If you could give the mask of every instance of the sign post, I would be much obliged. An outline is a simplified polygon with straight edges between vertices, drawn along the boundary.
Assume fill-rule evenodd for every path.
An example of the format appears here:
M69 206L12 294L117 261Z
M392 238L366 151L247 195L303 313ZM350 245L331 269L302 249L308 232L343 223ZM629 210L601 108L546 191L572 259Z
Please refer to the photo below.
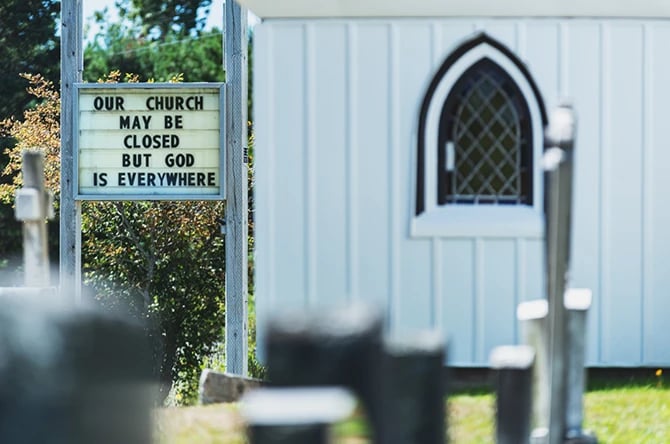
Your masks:
M247 342L248 328L247 314L248 290L247 246L248 228L247 217L248 199L246 153L247 133L247 12L235 0L226 0L225 5L225 38L226 108L227 177L225 230L226 234L225 331L226 352L225 357L226 372L246 376L248 372L247 355L248 346Z
M74 167L74 127L75 115L73 111L75 98L74 91L74 84L82 80L83 62L82 0L62 0L61 7L61 146L60 159L61 163L60 198L60 243L59 284L61 297L66 301L79 302L81 297L81 202L75 200L73 191Z

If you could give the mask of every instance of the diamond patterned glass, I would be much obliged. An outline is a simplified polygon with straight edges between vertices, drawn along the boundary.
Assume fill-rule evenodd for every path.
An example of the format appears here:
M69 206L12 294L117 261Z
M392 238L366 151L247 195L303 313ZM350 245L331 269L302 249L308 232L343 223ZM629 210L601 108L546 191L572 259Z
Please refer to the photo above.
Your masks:
M531 172L530 129L525 101L513 80L497 65L489 60L471 67L455 85L446 102L442 121L446 128L441 128L441 144L452 143L454 148L450 152L455 157L448 162L454 169L442 172L441 203L500 204L532 204L532 191L529 185Z

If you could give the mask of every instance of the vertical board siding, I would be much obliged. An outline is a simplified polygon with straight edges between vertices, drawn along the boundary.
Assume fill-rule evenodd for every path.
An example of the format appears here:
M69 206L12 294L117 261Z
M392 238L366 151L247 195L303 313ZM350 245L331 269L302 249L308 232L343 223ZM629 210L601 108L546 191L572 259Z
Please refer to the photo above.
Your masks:
M606 159L605 168L607 193L603 198L605 211L603 223L606 227L607 256L603 258L607 263L603 278L607 284L601 295L603 304L602 321L603 341L602 360L613 363L639 363L641 358L640 342L641 326L641 240L641 202L642 118L643 114L642 103L642 26L633 24L612 24L605 35L609 40L605 50L608 64L605 68L608 78L606 94L608 98L608 115L605 123L609 138L604 147Z
M670 208L668 194L670 187L670 175L667 170L670 163L670 151L668 147L668 105L670 97L670 54L666 43L670 41L670 25L665 23L652 26L647 35L648 52L647 78L650 82L645 95L649 111L645 116L650 127L647 140L649 151L645 160L645 176L650 186L646 191L650 196L650 207L645 214L648 218L647 233L648 241L644 243L649 249L645 255L649 260L644 282L648 290L644 308L644 353L645 362L653 365L667 365L670 361L670 346L667 339L667 321L670 310L670 259Z
M434 25L438 30L438 34L435 35L436 40L434 43L435 47L434 62L434 69L437 69L448 55L454 50L467 38L471 37L475 31L474 23L462 22L450 23L438 22Z
M359 103L356 66L358 36L355 24L349 23L345 26L347 30L346 41L346 57L342 62L346 67L346 86L344 92L346 99L346 119L347 125L346 130L347 144L346 149L347 153L346 180L345 184L347 197L347 207L346 211L347 223L347 289L349 299L356 299L358 295L358 279L359 275L358 264L358 254L359 250L358 241L358 226L359 218L356 210L358 200L357 193L358 189L357 180L358 176L357 157L358 148L357 139L359 128L359 117L357 113L357 104Z
M400 181L401 171L405 165L402 161L406 147L401 140L402 131L401 126L400 92L401 88L399 80L400 72L399 63L400 57L398 28L395 24L390 24L388 28L389 48L389 88L388 92L390 100L388 114L389 160L390 196L399 196L403 194L403 186ZM390 277L389 304L387 314L387 322L390 327L397 323L396 313L401 301L400 287L401 283L401 272L400 243L403 236L403 217L398 199L391 197L389 201L389 253L388 262Z
M522 297L519 302L534 300L544 298L546 293L545 271L545 249L543 240L537 239L525 239L521 241L521 246L524 250L523 256L525 260L523 264L518 265L524 268L523 277L523 281L519 282L519 285L524 287L522 293Z
M358 272L359 278L358 295L361 300L372 301L386 308L388 304L389 286L390 279L388 265L389 243L389 225L388 212L390 196L389 163L389 149L390 141L388 137L387 120L389 104L388 89L388 76L389 54L387 25L370 24L357 26L356 56L351 60L355 67L358 95L356 114L359 118L356 145L356 185L358 225Z
M314 27L314 107L313 113L314 123L313 146L309 147L314 160L315 177L314 186L316 211L315 230L315 261L316 298L324 303L341 304L347 300L347 206L346 181L347 139L346 134L347 124L346 95L342 93L346 87L346 64L341 62L347 57L346 36L346 27L342 24ZM330 115L329 120L317 118L324 115Z
M525 61L542 94L547 110L551 110L557 103L560 97L558 97L560 81L559 76L560 72L559 67L560 58L559 53L560 48L559 41L559 23L531 22L526 25L524 46L526 51L523 55Z
M273 241L275 254L274 261L276 292L284 306L301 306L306 302L305 273L306 266L305 221L305 207L304 192L306 167L305 162L305 140L304 136L305 114L305 75L303 66L304 46L304 27L297 25L276 26L273 31L275 53L272 58L274 103L273 113L274 141L274 181L272 185L273 198L271 204L275 215L274 226L275 237ZM293 48L286 52L284 48Z
M513 344L515 340L516 321L510 322L515 319L516 307L515 303L516 283L516 242L512 239L488 239L483 241L482 258L482 298L483 306L478 308L482 318L478 319L483 327L482 331L483 337L479 339L476 357L477 362L487 362L491 350L498 345L507 344Z
M274 138L273 127L272 99L274 95L272 91L271 60L273 51L271 27L257 27L254 36L254 43L255 51L253 77L253 85L254 99L262 98L264 107L255 107L253 114L255 138L264 142L256 145L256 153L262 154L255 156L254 172L256 179L254 193L255 241L254 246L254 291L257 339L258 344L257 351L259 360L264 360L263 338L265 337L265 326L276 297L273 265L275 256L273 248L275 235L272 230L275 222L271 204L273 197L271 184L273 175L272 153L274 149L271 142Z
M576 288L590 288L593 295L592 306L588 314L587 362L599 362L599 316L601 305L600 281L599 277L600 263L600 208L601 204L600 185L600 157L602 148L600 127L601 121L600 94L602 69L600 53L601 47L599 25L590 22L584 23L577 22L570 26L566 42L568 58L567 63L566 95L572 98L574 107L578 115L578 122L574 171L574 182L572 224L570 285Z
M486 365L491 347L521 340L514 312L519 301L541 298L545 295L544 248L542 240L519 238L409 238L409 223L414 202L417 113L429 80L451 49L475 32L485 31L517 52L534 76L549 110L563 95L572 98L578 117L570 286L592 288L594 299L589 316L588 364L602 365L670 365L670 350L663 335L666 313L670 312L668 252L670 248L670 208L667 203L670 175L665 172L670 156L666 141L666 104L670 98L670 54L664 49L670 39L670 26L659 21L644 25L637 20L551 19L441 19L361 20L267 20L256 28L254 82L256 129L257 309L259 322L276 308L297 305L338 303L355 298L377 302L387 307L391 329L398 334L436 327L450 336L450 362L459 365Z
M518 26L517 22L508 20L499 20L482 20L473 22L473 27L478 31L485 32L495 39L499 41L515 52L518 50Z
M400 96L397 101L400 111L400 134L402 146L400 162L400 177L396 179L401 183L403 192L395 197L402 222L402 236L399 244L400 266L400 282L399 299L393 315L393 330L400 332L431 328L433 308L431 304L433 287L432 244L429 239L408 239L409 221L415 204L411 195L414 185L415 173L413 169L415 152L412 136L416 130L417 120L416 113L434 64L431 55L433 33L429 22L415 23L399 22L396 29L398 46L398 83L403 86L399 90Z
M442 241L441 251L441 267L439 271L442 276L442 314L442 322L449 338L449 361L457 365L461 364L470 365L474 362L475 338L475 326L473 321L474 305L473 297L475 284L475 262L474 241L470 239L448 239Z

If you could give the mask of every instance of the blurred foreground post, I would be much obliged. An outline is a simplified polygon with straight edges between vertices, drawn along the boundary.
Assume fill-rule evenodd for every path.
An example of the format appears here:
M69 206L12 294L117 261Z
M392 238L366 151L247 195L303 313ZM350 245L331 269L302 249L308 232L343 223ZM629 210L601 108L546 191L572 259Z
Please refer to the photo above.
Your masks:
M351 390L358 398L365 409L375 435L372 442L385 444L390 441L385 438L385 413L388 409L384 392L384 360L382 340L383 326L381 313L373 308L361 305L353 305L342 309L307 313L298 311L274 317L268 325L266 340L268 379L276 387L308 387L341 386Z
M386 339L384 350L385 365L384 374L386 405L384 428L385 443L392 444L419 443L424 444L442 444L446 441L445 406L446 389L444 381L445 343L441 336L435 332L429 331L420 334Z
M345 387L357 396L367 414L372 431L371 442L378 444L403 444L407 443L442 444L446 440L444 369L446 344L438 332L430 331L384 339L382 314L371 306L355 305L322 312L296 312L274 317L269 324L266 349L269 380L271 384L281 387Z
M530 430L532 371L535 354L532 348L528 346L500 346L492 350L490 358L490 365L495 372L496 384L496 444L524 444L529 442Z
M244 395L241 406L242 414L247 419L249 440L251 444L328 444L332 442L332 425L349 417L353 412L356 404L354 396L346 389L334 387L314 387L310 388L265 388L253 390Z
M565 417L567 393L567 370L566 311L564 300L569 265L572 191L575 127L575 117L571 106L563 105L554 110L550 117L549 124L545 134L546 148L543 159L545 174L545 226L547 289L549 340L548 348L550 357L549 368L550 394L549 417L549 444L562 444L566 433Z
M548 368L549 362L547 316L548 311L546 299L522 302L517 309L517 317L520 323L524 342L535 350L535 358L533 366L532 405L531 424L532 428L544 431L548 430L549 418L549 372Z
M43 162L43 154L38 151L23 151L22 163L23 187L16 192L16 207L15 214L18 221L23 221L24 279L24 285L30 287L46 287L50 285L50 270L48 254L48 243L46 221L54 218L53 201L52 195L45 190Z
M43 444L148 444L152 438L151 414L157 389L152 377L151 366L151 353L145 332L141 326L124 319L93 310L72 309L71 305L54 298L45 298L43 294L7 291L0 294L0 404L0 443Z
M585 361L586 341L587 313L592 301L592 295L590 289L569 289L565 296L565 304L567 312L567 341L569 345L567 357L567 387L566 410L566 443L575 444L593 444L597 443L596 437L583 430L583 396L586 384L586 375L584 365Z

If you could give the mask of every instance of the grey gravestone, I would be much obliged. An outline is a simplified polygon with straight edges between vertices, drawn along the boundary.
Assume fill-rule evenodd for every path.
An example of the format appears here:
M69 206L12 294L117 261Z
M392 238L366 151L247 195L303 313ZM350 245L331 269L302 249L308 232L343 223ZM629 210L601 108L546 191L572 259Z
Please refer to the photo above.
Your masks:
M92 310L75 310L60 305L51 299L24 297L1 297L0 302L0 442L30 444L46 443L57 444L145 444L151 442L151 407L153 406L150 355L144 330L138 325Z

